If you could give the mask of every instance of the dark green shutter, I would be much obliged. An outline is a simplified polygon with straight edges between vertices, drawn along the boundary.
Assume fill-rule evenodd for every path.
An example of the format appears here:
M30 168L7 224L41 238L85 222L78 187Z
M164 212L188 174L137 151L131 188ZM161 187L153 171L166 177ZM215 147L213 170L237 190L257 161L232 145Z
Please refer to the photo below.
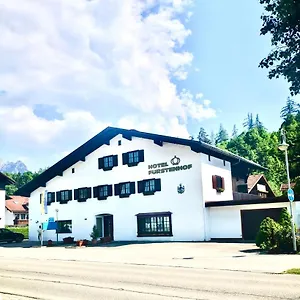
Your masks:
M155 191L161 191L161 179L155 179Z
M135 194L135 182L130 182L130 194Z
M72 200L72 190L68 190L68 200Z
M139 157L139 162L144 162L144 150L140 150L138 151L139 155L138 153Z
M92 198L91 195L91 187L90 187L88 188L87 189L87 194L88 198Z
M123 165L129 164L128 163L128 153L123 153L122 156Z
M98 169L103 169L104 165L104 159L103 158L99 158L98 161Z
M114 187L114 193L116 196L120 195L120 184L115 184Z
M118 155L114 155L113 158L113 166L118 166Z
M62 201L61 200L61 192L60 191L56 192L57 203L58 202Z
M74 192L74 200L78 200L79 198L79 189L75 189Z
M108 196L112 196L112 185L109 185L107 186Z
M99 195L99 186L95 186L97 187L93 187L93 198L97 198Z
M143 193L144 192L144 188L145 184L144 186L144 181L138 181L138 193Z

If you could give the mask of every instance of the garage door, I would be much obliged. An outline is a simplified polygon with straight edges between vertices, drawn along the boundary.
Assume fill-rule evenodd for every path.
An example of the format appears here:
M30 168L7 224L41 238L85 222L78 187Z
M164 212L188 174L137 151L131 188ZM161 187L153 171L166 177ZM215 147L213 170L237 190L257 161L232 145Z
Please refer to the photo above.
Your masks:
M244 240L254 241L255 239L261 223L266 217L270 217L276 221L280 220L279 219L282 208L273 208L272 209L268 209L246 210L241 210L242 235Z

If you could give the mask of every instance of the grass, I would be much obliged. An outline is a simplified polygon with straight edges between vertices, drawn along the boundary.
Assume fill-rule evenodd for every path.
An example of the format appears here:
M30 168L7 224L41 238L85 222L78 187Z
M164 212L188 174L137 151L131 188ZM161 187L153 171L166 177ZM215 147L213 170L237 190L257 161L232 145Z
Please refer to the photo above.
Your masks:
M300 268L294 268L290 269L284 272L287 274L293 274L300 275Z
M28 239L29 229L29 227L28 226L24 227L14 227L8 226L10 227L5 227L8 229L14 232L23 234L25 239Z

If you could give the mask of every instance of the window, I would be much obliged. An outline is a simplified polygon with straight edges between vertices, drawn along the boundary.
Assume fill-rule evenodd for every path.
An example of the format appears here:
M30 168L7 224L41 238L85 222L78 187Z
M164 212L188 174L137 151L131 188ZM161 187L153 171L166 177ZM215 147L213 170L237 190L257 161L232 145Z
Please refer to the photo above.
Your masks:
M98 159L98 167L99 169L103 169L105 171L111 170L114 168L112 167L118 166L118 156L116 155L111 155L109 156L103 157Z
M21 214L21 218L19 219L24 220L26 219L26 214Z
M47 192L47 205L51 205L51 203L55 202L55 193L53 192Z
M157 236L172 236L172 235L171 212L164 212L160 213L142 213L137 215L138 235L138 237Z
M72 220L65 220L61 221L57 221L57 228L56 233L72 233Z
M79 202L84 202L88 199L91 198L91 188L85 187L83 188L75 189L74 192L74 199L78 201Z
M72 168L72 173L75 173L75 168Z
M138 163L143 162L144 162L144 150L135 150L137 151L133 151L125 153L122 154L123 164L124 165L128 165L129 167L138 165Z
M215 189L220 193L224 191L225 189L225 182L223 177L217 175L213 175L212 177L213 189Z
M58 191L56 194L57 202L60 202L62 204L66 203L71 200L72 200L72 190L64 190L62 191Z
M138 193L142 193L145 195L152 195L157 191L161 191L161 179L146 179L148 180L139 181L138 184Z
M121 140L118 140L118 146L121 146Z
M98 200L105 200L108 198L106 197L112 196L112 185L101 185L93 188L93 190L94 198L98 198Z
M115 195L120 197L121 198L129 197L131 194L135 194L135 182L127 182L123 183L115 184Z

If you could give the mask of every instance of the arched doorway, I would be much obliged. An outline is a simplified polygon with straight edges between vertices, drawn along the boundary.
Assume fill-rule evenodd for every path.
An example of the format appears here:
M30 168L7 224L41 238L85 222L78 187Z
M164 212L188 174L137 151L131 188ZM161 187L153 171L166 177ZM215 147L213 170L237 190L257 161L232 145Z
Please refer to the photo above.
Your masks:
M105 238L110 238L110 240L114 240L113 217L113 215L111 214L98 214L100 215L96 215L96 226L100 233L100 237Z

